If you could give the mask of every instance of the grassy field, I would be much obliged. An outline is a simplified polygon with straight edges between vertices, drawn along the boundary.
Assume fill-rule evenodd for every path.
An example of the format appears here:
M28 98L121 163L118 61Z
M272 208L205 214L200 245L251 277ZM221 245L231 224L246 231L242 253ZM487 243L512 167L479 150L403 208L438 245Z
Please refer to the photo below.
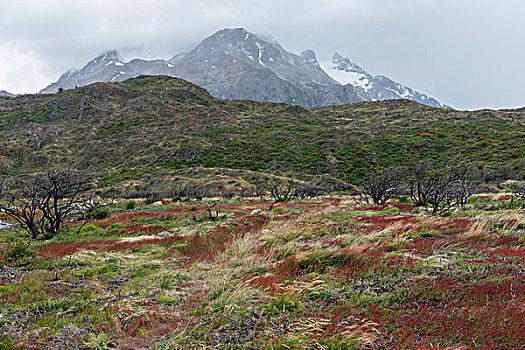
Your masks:
M159 202L147 205L143 201L113 203L109 218L91 221L84 225L72 219L68 223L68 229L50 241L22 245L17 235L9 230L0 230L0 349L430 349L519 349L525 347L525 210L505 208L509 198L503 195L481 195L471 199L467 206L444 217L428 216L403 199L380 206L357 203L354 197L325 197L314 200L276 203L258 200Z

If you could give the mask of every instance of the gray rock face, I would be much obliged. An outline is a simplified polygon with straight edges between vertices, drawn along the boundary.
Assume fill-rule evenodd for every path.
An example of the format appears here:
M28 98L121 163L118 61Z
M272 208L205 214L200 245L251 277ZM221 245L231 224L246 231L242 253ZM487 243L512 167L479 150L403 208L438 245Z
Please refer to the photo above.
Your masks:
M40 93L54 93L61 89L68 89L97 82L117 82L141 75L164 75L183 78L208 90L213 96L224 99L245 99L270 102L281 102L311 107L357 102L373 99L401 98L399 94L385 92L396 89L396 83L384 77L376 77L372 88L364 89L360 84L342 83L332 74L335 70L326 71L318 61L314 51L308 49L299 55L286 51L274 38L255 35L241 28L222 29L204 40L190 52L176 55L168 60L148 60L134 59L126 63L116 50L106 52L91 61L80 70L66 72L54 83L43 89ZM372 77L359 67L339 56L337 67L338 72L352 69L367 77ZM427 104L422 96L418 102ZM410 93L417 97L417 93L410 89Z
M342 84L351 85L361 90L371 101L377 101L391 99L409 99L429 106L442 108L447 106L428 96L418 92L408 87L402 85L384 76L374 76L368 73L358 65L343 57L336 52L333 56L332 61L321 63L322 68L333 78Z
M16 95L10 93L4 90L0 90L0 97L7 97L9 98L16 97Z
M265 40L241 28L234 29L224 29L205 39L194 49L189 53L173 57L169 62L174 65L173 75L184 79L203 87L216 97L226 99L247 99L261 101L282 102L307 106L317 106L362 101L367 98L358 90L351 88L345 88L328 76L320 67L314 56L306 58L290 53L284 49L274 40Z
M78 86L83 86L98 82L116 82L121 81L141 75L169 75L169 69L172 65L163 60L144 61L146 60L135 59L129 62L125 62L124 60L116 50L105 52L88 63L82 69L74 71L67 71L54 83L40 91L40 93L56 93L60 88L65 89L72 89Z

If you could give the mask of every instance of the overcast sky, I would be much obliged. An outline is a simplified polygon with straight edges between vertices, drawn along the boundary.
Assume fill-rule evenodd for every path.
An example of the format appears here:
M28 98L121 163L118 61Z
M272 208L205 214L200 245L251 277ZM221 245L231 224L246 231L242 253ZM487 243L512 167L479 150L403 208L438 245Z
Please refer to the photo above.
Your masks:
M224 27L243 27L254 33L271 34L288 50L297 53L309 48L314 50L320 60L328 60L335 50L360 65L371 74L382 74L459 109L524 107L525 100L525 0L244 0L88 0L0 0L0 89L16 93L36 92L57 79L66 70L73 67L79 68L105 50L116 48L127 58L169 58L175 54L190 50L205 37Z

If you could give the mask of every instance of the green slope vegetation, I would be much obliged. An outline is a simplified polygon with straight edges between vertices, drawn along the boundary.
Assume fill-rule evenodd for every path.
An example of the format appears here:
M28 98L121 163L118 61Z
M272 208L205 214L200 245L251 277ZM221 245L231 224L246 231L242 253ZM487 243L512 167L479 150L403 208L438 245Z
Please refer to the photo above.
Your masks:
M499 170L523 167L525 163L525 114L523 110L461 112L449 109L436 109L405 100L361 103L310 109L290 105L247 101L224 101L213 98L204 90L181 79L149 76L132 79L121 83L100 83L51 95L32 95L9 99L0 98L0 168L3 173L39 170L51 166L68 166L111 174L140 169L139 173L157 170L170 170L187 167L233 168L298 175L305 174L327 174L349 182L356 182L372 167L398 165L414 159L430 158L443 162L459 159L478 163L480 167L493 168Z

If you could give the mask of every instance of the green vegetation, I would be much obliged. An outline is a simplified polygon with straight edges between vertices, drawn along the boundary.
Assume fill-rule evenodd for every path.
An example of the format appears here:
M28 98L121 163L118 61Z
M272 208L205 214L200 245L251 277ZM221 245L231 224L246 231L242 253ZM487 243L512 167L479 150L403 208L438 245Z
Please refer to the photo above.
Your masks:
M164 77L140 77L120 83L100 83L54 95L32 96L3 100L0 109L0 170L38 170L51 163L99 172L113 183L139 178L145 174L194 167L246 169L299 176L329 174L335 178L356 184L373 168L399 166L413 160L430 159L442 164L460 158L465 162L474 163L489 173L494 170L494 176L512 173L525 163L525 113L518 111L483 111L465 112L427 107L405 100L360 103L309 109L283 104L217 100L198 87L179 79Z

